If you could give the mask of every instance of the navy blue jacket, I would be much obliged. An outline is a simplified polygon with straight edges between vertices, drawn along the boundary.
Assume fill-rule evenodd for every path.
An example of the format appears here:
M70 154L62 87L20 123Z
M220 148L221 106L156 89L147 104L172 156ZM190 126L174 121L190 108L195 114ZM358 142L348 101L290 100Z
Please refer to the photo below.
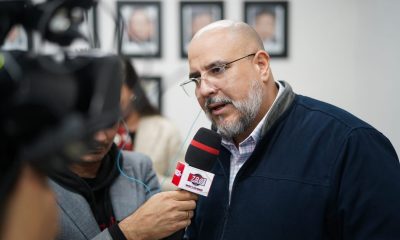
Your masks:
M293 94L289 105L276 114L276 120L268 121L269 127L258 143L253 153L237 174L233 186L230 204L228 185L229 181L230 153L224 147L212 171L215 177L208 197L200 197L193 222L186 234L190 240L211 240L215 239L238 240L251 240L255 239L280 240L348 239L357 240L378 239L383 240L400 239L400 163L395 151L388 139L374 128L345 111L336 107L307 97ZM290 86L284 83L290 92Z

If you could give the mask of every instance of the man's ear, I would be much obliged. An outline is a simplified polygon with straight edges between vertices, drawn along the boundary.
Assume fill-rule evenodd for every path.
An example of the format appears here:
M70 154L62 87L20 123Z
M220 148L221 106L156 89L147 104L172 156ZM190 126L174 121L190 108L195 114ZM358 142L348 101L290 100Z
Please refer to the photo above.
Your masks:
M257 52L254 58L254 60L258 67L260 72L261 79L264 83L265 82L269 79L270 71L270 64L269 66L270 61L270 57L268 53L265 51L261 50Z

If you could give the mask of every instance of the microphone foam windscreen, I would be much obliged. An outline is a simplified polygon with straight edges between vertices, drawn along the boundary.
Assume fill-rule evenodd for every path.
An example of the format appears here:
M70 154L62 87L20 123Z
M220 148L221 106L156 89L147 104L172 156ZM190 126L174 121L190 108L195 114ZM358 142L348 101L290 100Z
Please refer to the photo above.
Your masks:
M221 136L217 133L211 130L204 128L200 128L194 137L186 153L185 158L186 163L193 167L206 171L210 171L218 157L221 145Z

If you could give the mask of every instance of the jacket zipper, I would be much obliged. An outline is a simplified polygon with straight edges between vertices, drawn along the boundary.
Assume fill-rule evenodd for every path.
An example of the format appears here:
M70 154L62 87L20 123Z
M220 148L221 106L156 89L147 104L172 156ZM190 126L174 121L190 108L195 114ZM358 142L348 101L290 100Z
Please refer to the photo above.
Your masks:
M224 238L225 231L226 229L226 225L228 221L229 212L230 210L231 198L233 194L238 178L242 175L244 171L247 167L249 165L248 160L253 156L250 156L240 169L235 178L232 186L232 190L233 191L229 192L229 186L228 189L228 203L225 210L223 227L222 230L221 237L218 239L223 240ZM228 178L228 187L229 185L229 176ZM226 174L225 175L226 177Z
M220 165L226 180L228 183L228 199L228 203L225 208L224 213L222 229L221 234L219 239L223 240L222 239L224 238L224 235L228 219L230 208L230 201L231 193L229 191L229 177L226 173L224 169L225 169L221 163L220 161L219 163Z
M229 202L225 209L224 219L223 228L222 226L222 231L220 239L222 240L224 238L225 228L226 230L226 226L228 219L228 217L230 205Z
M224 220L222 231L220 239L223 240L226 228L227 222L228 222L228 218L230 210L231 198L235 188L236 184L235 184L238 178L237 178L239 174L237 174L235 178L233 183L232 190L230 193L228 188L228 195L229 193L228 199L228 203L225 209ZM239 171L240 173L242 169L240 169Z

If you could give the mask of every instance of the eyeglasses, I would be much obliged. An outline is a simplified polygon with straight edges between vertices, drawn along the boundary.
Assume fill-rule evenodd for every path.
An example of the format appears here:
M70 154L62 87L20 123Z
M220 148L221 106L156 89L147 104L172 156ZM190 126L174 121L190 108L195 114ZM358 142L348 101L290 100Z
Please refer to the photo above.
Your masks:
M195 92L196 88L200 87L201 81L201 80L208 79L208 81L216 82L225 78L225 73L231 64L246 58L250 56L253 56L257 53L252 53L240 58L239 58L227 63L211 65L204 73L201 77L200 73L195 73L200 75L200 76L195 77L191 77L187 80L181 83L180 85L188 96L192 96Z

